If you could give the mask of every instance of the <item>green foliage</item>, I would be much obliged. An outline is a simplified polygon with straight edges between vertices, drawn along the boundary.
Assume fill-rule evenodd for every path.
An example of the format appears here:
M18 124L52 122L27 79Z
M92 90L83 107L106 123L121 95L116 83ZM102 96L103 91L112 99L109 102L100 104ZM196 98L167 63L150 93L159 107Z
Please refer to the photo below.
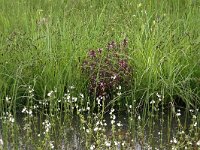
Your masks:
M83 0L76 2L69 0L54 1L48 0L26 1L22 0L18 0L14 2L10 0L0 0L0 58L0 97L5 98L6 94L14 98L19 99L24 95L25 91L22 87L25 85L34 85L35 94L39 99L43 97L44 93L51 90L55 87L58 89L58 97L64 94L68 85L74 85L78 87L78 91L86 91L85 83L89 79L81 77L81 62L85 57L89 48L102 47L109 41L113 40L120 41L127 35L129 42L128 54L130 58L130 64L134 66L135 74L131 88L127 91L130 103L133 99L146 104L153 98L152 95L158 92L164 94L166 104L170 101L176 101L175 96L188 105L200 105L199 94L200 83L199 58L200 54L199 49L200 40L199 39L200 30L199 11L200 5L198 1L187 1L177 0L176 2L165 0L159 3L155 0L145 2L137 0L133 1L104 1L99 1Z

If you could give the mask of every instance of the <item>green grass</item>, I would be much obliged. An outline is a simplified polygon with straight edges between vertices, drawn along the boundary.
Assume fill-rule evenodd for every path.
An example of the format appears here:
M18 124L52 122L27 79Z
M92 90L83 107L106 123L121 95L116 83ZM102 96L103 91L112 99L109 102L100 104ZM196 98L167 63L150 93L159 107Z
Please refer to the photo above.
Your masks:
M168 1L164 1L157 3L153 1L142 3L139 1L103 1L99 2L93 1L82 1L78 2L68 1L37 1L31 2L18 0L14 2L8 1L2 1L1 10L0 26L1 38L1 77L0 86L2 90L1 95L2 99L6 95L19 96L23 95L23 89L19 88L23 85L34 85L37 96L42 97L45 91L57 87L62 95L66 85L77 85L82 91L87 79L81 77L79 58L82 62L86 56L88 49L96 49L100 47L105 47L106 43L112 40L119 41L127 35L129 42L129 47L128 51L130 58L130 63L135 69L133 88L129 89L138 100L143 95L147 102L153 93L162 91L167 97L166 102L171 101L175 95L181 98L186 104L193 105L199 104L199 78L200 74L199 67L199 28L200 22L198 18L199 10L199 3L196 1L178 1L174 2Z
M154 99L157 105L162 108L164 107L168 108L171 104L180 105L186 108L192 108L197 109L200 105L200 36L200 2L197 0L165 0L161 1L157 0L146 1L138 0L103 0L99 1L91 0L81 0L77 1L69 0L36 0L32 1L18 0L14 1L10 0L0 0L0 106L1 110L0 113L3 117L3 112L13 112L15 118L16 112L21 112L24 106L32 106L46 99L48 93L56 88L57 90L50 109L50 113L55 111L53 108L58 106L57 99L62 99L68 87L72 85L76 87L75 94L83 93L87 102L80 102L79 105L85 108L87 103L92 101L89 96L87 87L88 79L81 71L81 65L87 56L88 50L93 49L102 48L106 49L105 45L112 40L119 42L126 37L128 38L128 50L129 65L135 70L131 84L131 88L126 91L121 99L116 98L123 111L126 110L124 103L132 104L135 109L143 109L145 118L146 113L151 112L153 106L149 103ZM34 90L34 96L30 98L28 86L31 86ZM164 97L161 102L157 99L156 92ZM12 97L8 104L5 100L7 96ZM71 106L65 105L66 110L71 112ZM45 108L41 110L46 115Z

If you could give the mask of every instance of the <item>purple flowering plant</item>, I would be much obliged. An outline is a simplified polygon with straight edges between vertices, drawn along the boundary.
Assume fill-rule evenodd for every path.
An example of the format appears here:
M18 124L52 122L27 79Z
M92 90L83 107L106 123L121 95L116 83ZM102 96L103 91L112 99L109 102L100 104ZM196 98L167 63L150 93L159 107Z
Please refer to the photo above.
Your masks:
M118 95L119 90L121 90L121 87L125 90L130 87L131 82L133 73L133 68L128 64L129 58L127 53L128 45L128 41L126 37L122 42L118 44L114 41L108 43L105 49L104 48L100 48L96 50L89 50L87 56L83 62L82 66L82 70L83 74L87 76L89 80L88 79L88 83L87 87L89 92L91 96L101 99L105 98L107 101L107 99L111 99L115 96Z

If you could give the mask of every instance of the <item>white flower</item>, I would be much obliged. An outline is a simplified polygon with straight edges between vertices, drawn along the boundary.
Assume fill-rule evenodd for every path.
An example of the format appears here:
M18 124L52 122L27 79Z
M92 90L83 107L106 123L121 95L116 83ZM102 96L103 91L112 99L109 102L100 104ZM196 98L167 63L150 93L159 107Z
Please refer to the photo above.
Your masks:
M100 123L100 121L97 121L96 124L97 127Z
M116 141L114 141L115 146L119 146L120 144L120 142Z
M11 116L10 115L9 120L11 123L14 123L15 119Z
M30 85L29 87L29 93L33 93L34 91L33 87L32 89Z
M10 97L9 98L7 95L5 99L7 103L9 103L11 99Z
M176 138L173 138L173 143L177 144L176 143L178 142Z
M197 118L194 114L193 117L193 119L196 119Z
M111 79L115 80L117 76L115 75L110 77L112 78Z
M111 145L111 142L109 141L105 141L105 145L108 147L112 146Z
M200 146L200 140L195 144L198 146Z
M35 109L39 108L39 106L35 104L33 108Z
M181 113L177 113L176 116L181 116Z
M74 89L76 87L72 86L69 86L70 89Z
M27 108L25 106L22 110L22 114L23 113L27 112Z
M50 148L53 149L54 149L53 141L50 141L49 144L50 144Z
M68 95L67 93L67 99L69 103L70 98L71 98L69 93Z
M94 130L95 132L98 131L98 127L95 127Z
M32 116L32 110L29 110L28 114L31 116Z
M155 101L153 100L149 103L151 104L155 104Z
M111 109L109 114L111 115L115 110L113 107L112 109Z
M3 146L3 144L4 144L2 139L0 139L0 145Z
M111 124L114 124L115 122L115 120L111 120Z
M191 112L194 112L194 110L192 109L188 110Z
M90 150L94 150L95 149L95 145L91 145L90 148Z
M161 98L161 95L158 93L156 93L157 97L160 98Z
M77 101L77 97L72 97L72 101L75 102Z
M46 95L49 97L51 97L53 93L53 91L51 91Z
M86 132L89 133L90 132L89 129L86 129Z
M51 127L51 123L47 120L46 120L41 124L43 124L45 129L45 133L49 132L49 131Z
M119 123L118 121L117 125L118 127L123 126L120 121Z
M119 90L123 89L122 88L120 84L117 88Z
M125 146L125 141L123 141L122 144L122 146Z
M90 107L87 107L88 112L90 109Z
M110 118L113 118L114 121L116 118L116 116L114 115Z
M195 128L197 126L197 122L195 122L194 125Z
M120 92L118 92L117 95L120 96L123 94Z

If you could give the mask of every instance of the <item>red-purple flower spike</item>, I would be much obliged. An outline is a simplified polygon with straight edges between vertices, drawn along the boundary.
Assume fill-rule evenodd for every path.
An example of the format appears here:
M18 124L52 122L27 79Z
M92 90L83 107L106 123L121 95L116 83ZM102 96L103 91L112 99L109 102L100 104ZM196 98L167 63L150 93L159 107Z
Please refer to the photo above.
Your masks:
M127 47L128 41L126 37L119 45L114 41L108 42L107 47L108 51L105 51L105 53L104 57L100 57L103 55L101 55L103 50L104 49L100 48L96 50L91 50L87 53L89 57L83 62L82 70L83 68L83 73L84 73L89 77L88 88L90 95L96 97L104 97L107 99L112 99L115 94L117 94L117 87L123 85L123 86L128 88L130 81L132 72L131 74L132 69L130 69L126 55L120 55L122 54L126 54L125 51L121 51L119 50L124 49ZM96 58L94 59L89 59L91 58Z
M124 69L128 68L127 67L127 64L125 60L120 60L119 63L120 67Z
M89 56L93 58L96 57L96 52L94 50L90 50L89 52Z

